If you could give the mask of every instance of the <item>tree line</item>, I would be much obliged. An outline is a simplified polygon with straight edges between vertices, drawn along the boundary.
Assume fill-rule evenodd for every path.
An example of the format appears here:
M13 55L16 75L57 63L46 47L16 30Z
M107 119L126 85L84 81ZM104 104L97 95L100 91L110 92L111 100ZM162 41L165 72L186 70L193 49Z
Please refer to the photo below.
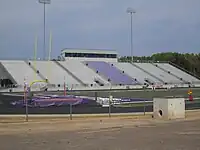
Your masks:
M119 62L131 62L132 59L133 59L134 62L168 62L172 64L176 65L197 76L200 77L200 53L198 54L191 53L187 53L183 54L174 52L168 52L166 53L158 53L154 54L151 56L143 56L139 57L137 56L133 56L133 58L132 58L129 56L124 56L119 58Z

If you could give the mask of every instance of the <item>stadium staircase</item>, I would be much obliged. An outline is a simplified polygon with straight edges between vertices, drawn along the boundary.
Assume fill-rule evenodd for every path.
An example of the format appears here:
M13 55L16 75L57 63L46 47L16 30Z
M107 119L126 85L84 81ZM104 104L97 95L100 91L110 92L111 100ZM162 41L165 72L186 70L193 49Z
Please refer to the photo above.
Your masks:
M144 81L149 84L152 85L156 84L155 83L154 81L148 78L144 78Z
M100 79L97 77L95 77L94 82L98 84L100 86L104 86L104 82Z
M12 76L3 65L0 61L0 70L5 73L6 73L8 78L12 81L13 84L18 84L14 78Z
M24 62L32 69L33 69L34 72L38 74L38 75L42 80L46 80L46 78L41 74L39 70L38 70L30 63L28 63L30 62L25 60ZM49 83L49 81L46 82ZM39 72L38 73L38 71L39 71Z
M171 75L180 80L180 81L186 82L184 83L188 83L189 82L183 79L181 80L181 78L171 72L170 71L170 75ZM151 64L160 69L166 72L167 73L169 73L169 71L165 69L160 66L157 65L153 63L151 63Z
M189 71L171 62L169 62L169 64L187 73L190 74L190 75L195 77L200 80L200 77L193 73L192 73Z
M76 76L65 67L57 61L55 59L54 62L64 70L76 80L82 85L86 86L85 83Z
M164 84L165 82L161 79L155 76L149 72L145 70L139 66L134 63L131 63L132 65L141 70L147 74L148 74L154 78L158 80Z

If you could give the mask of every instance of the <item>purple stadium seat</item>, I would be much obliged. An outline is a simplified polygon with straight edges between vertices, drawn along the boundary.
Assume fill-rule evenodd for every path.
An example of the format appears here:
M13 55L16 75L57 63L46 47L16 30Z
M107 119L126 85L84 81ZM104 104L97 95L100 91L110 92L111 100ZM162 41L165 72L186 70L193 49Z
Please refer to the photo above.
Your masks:
M137 84L137 82L133 79L115 67L108 63L99 61L88 61L86 62L90 68L96 71L98 71L98 75L99 74L107 78L108 79L110 79L110 82L113 84L131 85Z

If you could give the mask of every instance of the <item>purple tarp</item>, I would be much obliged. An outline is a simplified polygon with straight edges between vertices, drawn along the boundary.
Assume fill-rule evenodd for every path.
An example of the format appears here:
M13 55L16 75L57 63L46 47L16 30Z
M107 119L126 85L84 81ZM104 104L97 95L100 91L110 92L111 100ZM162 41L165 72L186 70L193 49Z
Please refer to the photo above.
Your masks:
M72 105L76 105L81 104L88 103L89 99L81 98L74 96L42 96L38 97L35 97L30 100L31 99L27 99L28 106L31 107L42 107L57 106ZM19 100L17 101L11 102L11 105L17 106L21 106L22 107L26 105L26 102L23 100Z

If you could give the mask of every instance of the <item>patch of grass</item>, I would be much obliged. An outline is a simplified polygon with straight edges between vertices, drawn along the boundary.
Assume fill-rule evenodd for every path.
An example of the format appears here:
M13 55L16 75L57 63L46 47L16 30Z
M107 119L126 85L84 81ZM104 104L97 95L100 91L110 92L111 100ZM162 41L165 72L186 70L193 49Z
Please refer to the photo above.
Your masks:
M143 107L144 105L147 106L153 105L153 102L146 102L145 104L143 103L137 103L125 104L115 105L115 107Z

